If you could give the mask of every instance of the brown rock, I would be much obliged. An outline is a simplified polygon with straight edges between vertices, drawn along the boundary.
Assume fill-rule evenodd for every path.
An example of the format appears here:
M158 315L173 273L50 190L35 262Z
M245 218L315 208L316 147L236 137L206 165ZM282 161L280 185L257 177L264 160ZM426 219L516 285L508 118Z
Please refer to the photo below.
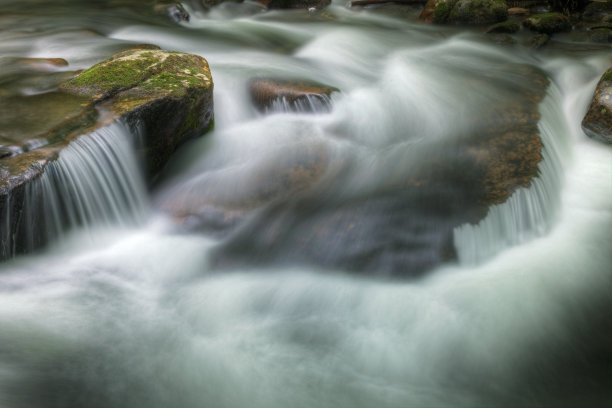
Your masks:
M512 7L508 9L508 15L512 16L513 15L529 15L532 13L527 9L519 7Z
M582 128L586 135L594 139L607 144L612 144L612 68L609 68L602 76L596 87L595 92L587 112L582 122Z
M249 90L253 104L259 111L264 112L273 109L275 104L280 103L290 110L294 111L309 112L320 109L328 109L330 104L330 97L332 93L340 91L337 88L312 82L258 78L250 81L249 86Z
M424 8L419 17L419 20L423 22L431 23L433 21L434 17L435 9L440 0L428 0L424 7Z

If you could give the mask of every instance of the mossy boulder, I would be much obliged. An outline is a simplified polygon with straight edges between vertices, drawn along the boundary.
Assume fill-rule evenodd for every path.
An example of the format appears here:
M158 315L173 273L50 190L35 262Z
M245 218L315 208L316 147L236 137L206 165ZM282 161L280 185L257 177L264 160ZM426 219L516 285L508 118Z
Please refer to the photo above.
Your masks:
M612 144L612 68L609 68L603 75L598 83L593 97L587 112L582 122L582 128L586 135L594 139L607 144Z
M562 14L558 13L546 13L542 14L534 15L524 20L522 24L527 28L538 33L551 34L562 32L571 31L572 26L568 18Z
M89 97L101 108L111 112L116 117L121 117L129 123L142 125L146 138L144 149L149 174L153 174L160 170L179 145L187 139L203 134L213 123L213 83L207 61L200 56L169 51L136 49L124 51L92 67L61 86L60 90L67 93Z
M452 24L481 25L497 23L506 20L508 16L506 1L501 0L441 0L436 4L432 21L439 24Z
M0 234L3 238L0 248L0 259L36 249L48 242L27 221L29 217L41 217L40 213L32 214L33 209L43 211L38 198L28 193L30 185L43 175L51 162L56 161L64 148L77 138L115 120L121 120L140 131L142 138L137 141L142 145L149 175L158 172L178 146L187 139L203 134L213 124L212 80L207 62L200 56L167 51L138 49L121 52L94 66L60 85L56 91L27 96L16 94L0 97L0 214L4 215L5 221L0 227ZM70 202L74 197L67 196L61 198ZM47 65L48 61L35 62Z

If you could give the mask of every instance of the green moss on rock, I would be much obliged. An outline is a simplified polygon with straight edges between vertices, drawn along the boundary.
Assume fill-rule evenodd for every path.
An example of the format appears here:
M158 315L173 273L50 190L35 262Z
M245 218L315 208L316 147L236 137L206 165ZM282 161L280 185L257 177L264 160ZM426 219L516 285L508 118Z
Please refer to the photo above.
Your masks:
M534 15L523 21L523 26L531 30L539 33L552 34L571 30L572 26L568 18L562 14L558 13L546 13L544 14Z
M508 15L506 2L503 0L442 0L436 5L433 20L434 23L443 23L473 25L479 25L496 23L506 20Z

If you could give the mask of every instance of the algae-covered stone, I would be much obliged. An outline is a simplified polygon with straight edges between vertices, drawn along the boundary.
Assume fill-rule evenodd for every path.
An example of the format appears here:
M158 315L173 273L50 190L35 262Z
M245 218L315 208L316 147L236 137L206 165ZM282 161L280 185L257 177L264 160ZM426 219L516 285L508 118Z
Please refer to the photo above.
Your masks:
M103 108L124 119L131 124L142 124L146 138L144 149L149 174L153 174L161 169L170 156L183 141L203 133L211 126L213 118L213 102L212 98L213 84L207 61L200 56L169 51L136 49L124 51L92 67L60 87L61 91L90 97Z
M506 2L502 0L440 0L435 7L433 19L433 23L444 23L474 25L480 25L497 23L506 20L508 16Z
M604 73L596 87L595 93L587 112L582 122L582 128L586 135L592 138L607 144L612 144L612 67Z
M534 15L523 21L523 25L527 28L531 30L539 33L552 34L571 30L572 26L568 18L562 14L558 13L546 13L544 14Z

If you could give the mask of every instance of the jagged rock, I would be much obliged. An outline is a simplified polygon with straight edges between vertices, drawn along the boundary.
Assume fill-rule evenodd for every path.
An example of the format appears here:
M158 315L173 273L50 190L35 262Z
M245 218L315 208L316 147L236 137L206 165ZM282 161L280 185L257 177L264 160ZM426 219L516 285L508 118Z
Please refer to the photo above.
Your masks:
M560 13L545 13L531 16L522 22L523 26L535 32L546 34L552 34L571 30L572 26L568 18Z
M612 68L610 68L602 76L596 87L595 93L585 116L582 122L582 128L586 135L594 139L607 144L612 144Z
M257 78L250 81L249 86L249 90L253 104L259 111L264 112L271 110L280 110L287 109L292 111L309 112L320 110L329 109L331 94L340 90L330 86L307 81L298 81L263 78Z
M439 24L449 23L453 24L482 25L496 23L506 20L508 16L506 3L502 0L439 0L435 6L432 21Z

